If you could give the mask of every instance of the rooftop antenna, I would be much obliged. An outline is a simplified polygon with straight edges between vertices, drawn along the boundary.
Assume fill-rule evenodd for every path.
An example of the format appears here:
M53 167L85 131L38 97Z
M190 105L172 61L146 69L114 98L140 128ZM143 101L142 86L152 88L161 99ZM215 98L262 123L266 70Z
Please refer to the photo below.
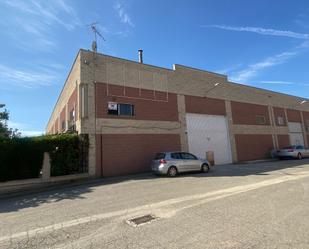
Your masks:
M97 36L101 37L103 41L106 41L104 37L101 34L96 26L99 23L97 22L93 22L95 23L91 23L91 24L87 26L91 28L91 30L94 34L94 41L92 43L92 50L93 52L97 52Z

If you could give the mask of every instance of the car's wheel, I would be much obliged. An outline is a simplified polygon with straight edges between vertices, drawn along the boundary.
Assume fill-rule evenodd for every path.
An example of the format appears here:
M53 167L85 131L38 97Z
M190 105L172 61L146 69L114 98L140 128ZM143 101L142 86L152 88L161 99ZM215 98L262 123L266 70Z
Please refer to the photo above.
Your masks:
M301 152L300 154L299 152L297 157L299 161L300 159L301 161L302 157Z
M174 177L178 174L177 168L175 166L171 166L168 170L167 174L169 175L167 176Z
M204 173L208 173L210 169L210 168L208 164L203 164L201 167L201 171Z

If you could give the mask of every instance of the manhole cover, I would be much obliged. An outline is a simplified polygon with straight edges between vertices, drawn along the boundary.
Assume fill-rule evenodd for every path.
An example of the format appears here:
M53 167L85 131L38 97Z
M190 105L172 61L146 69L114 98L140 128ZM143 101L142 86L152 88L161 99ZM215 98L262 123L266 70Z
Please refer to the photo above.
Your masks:
M145 215L143 216L138 217L131 219L129 219L128 222L130 225L137 226L147 223L148 223L154 220L155 219L157 218L152 215Z

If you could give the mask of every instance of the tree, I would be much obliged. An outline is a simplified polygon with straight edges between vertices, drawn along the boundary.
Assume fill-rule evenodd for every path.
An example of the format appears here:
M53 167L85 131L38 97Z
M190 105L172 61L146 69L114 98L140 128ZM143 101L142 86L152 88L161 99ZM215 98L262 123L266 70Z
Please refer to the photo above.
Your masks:
M5 107L5 104L0 104L0 137L7 137L9 138L18 137L21 135L17 128L15 129L9 128L7 123L9 119L9 112L5 109L1 111L1 109Z

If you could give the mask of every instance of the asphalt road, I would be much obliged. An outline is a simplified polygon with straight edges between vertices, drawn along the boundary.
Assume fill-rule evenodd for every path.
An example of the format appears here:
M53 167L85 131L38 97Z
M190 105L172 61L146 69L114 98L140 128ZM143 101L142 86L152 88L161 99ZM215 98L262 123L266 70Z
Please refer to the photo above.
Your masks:
M232 165L218 166L209 174L186 174L175 178L157 177L150 175L142 175L129 178L112 179L76 186L61 188L41 193L0 200L0 248L133 248L252 248L297 248L304 249L309 248L309 160L296 161L295 160L244 165ZM150 222L137 226L130 224L127 220L149 214L156 218Z

